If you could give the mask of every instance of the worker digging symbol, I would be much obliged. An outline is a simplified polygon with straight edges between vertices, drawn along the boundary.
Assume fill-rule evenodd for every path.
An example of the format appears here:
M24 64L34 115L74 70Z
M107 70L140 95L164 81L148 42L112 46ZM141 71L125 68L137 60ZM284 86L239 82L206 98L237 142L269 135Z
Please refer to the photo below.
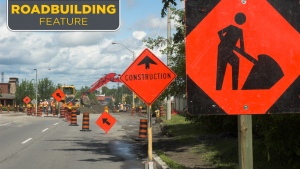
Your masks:
M267 89L270 89L274 85L284 76L283 72L281 68L276 61L269 56L264 54L258 55L258 60L257 60L245 52L244 45L243 30L233 25L229 25L229 26L219 31L218 34L221 41L218 46L217 69L216 90L221 90L222 88L226 70L228 64L232 65L232 90L238 90L239 66L239 58L235 51L241 55L254 64L241 90ZM242 13L237 13L235 16L235 22L239 25L243 25L246 21L246 16ZM239 47L236 46L239 41Z

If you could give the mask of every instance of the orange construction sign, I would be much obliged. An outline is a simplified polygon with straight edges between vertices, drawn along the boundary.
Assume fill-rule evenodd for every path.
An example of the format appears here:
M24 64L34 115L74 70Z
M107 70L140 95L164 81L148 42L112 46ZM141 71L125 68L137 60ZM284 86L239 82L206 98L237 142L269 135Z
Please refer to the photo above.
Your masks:
M65 94L59 89L58 89L52 94L53 98L54 98L58 101L56 102L60 102L65 96Z
M27 105L31 100L27 95L23 100Z
M106 133L107 135L107 133L115 123L117 120L105 111L102 114L95 123L105 131Z

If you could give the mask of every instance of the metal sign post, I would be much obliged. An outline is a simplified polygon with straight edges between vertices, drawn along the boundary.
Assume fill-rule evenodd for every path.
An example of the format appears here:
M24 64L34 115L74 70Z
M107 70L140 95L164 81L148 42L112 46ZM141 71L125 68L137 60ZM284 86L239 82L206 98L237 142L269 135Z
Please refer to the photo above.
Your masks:
M151 106L147 106L148 123L148 127L147 125L148 131L148 161L151 162L152 160L152 125L151 110Z

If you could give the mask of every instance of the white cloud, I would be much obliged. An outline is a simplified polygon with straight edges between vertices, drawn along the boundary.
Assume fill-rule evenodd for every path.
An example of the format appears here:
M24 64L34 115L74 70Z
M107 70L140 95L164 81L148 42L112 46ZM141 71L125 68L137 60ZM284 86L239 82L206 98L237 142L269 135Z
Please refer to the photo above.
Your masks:
M134 32L133 33L133 37L134 37L139 40L142 40L146 35L147 34L143 31L136 31Z

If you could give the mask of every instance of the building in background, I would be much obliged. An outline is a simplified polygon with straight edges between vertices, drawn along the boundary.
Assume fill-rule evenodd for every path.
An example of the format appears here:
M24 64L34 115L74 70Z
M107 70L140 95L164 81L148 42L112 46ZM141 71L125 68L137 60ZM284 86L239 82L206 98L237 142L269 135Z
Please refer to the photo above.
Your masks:
M15 104L15 96L16 88L19 84L18 78L14 77L10 77L12 78L9 78L9 82L7 83L0 83L0 87L2 91L2 93L0 99L0 104L4 105L2 106L7 106L8 104L13 105Z

